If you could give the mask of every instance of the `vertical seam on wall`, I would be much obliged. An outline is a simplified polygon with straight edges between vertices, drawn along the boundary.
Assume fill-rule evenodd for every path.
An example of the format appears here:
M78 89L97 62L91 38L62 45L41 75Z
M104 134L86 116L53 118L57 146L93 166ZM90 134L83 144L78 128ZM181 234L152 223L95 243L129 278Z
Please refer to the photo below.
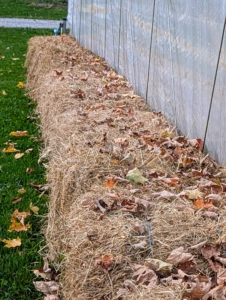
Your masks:
M106 44L107 30L107 24L106 26L107 22L107 5L108 1L107 3L108 0L105 0L105 32L104 47L104 58L106 58Z
M93 27L92 29L93 25L92 27L93 23L93 0L91 0L91 11L90 9L91 17L91 39L90 43L91 41L90 47L91 45L91 51L93 51L92 46L93 42L92 44L93 38Z
M155 11L155 3L156 1L154 0L153 6L152 21L151 33L150 46L149 56L148 67L147 83L146 88L146 99L145 99L147 103L147 99L149 90L149 86L150 72L151 58L152 52L152 48L153 32L154 21Z
M117 72L119 69L119 65L120 53L121 39L121 23L122 9L122 0L120 0L120 9L119 24L119 37L118 52L118 68Z
M224 37L226 25L226 15L225 18L223 28L221 40L220 45L218 56L217 62L216 69L214 77L213 87L212 90L210 102L208 113L206 126L203 142L202 152L203 151L205 146L207 133L209 125L209 121L212 107L213 99L216 83L216 82L218 71L220 59L222 48Z
M80 15L79 28L79 41L80 43L81 35L81 23L82 9L82 0L80 0Z
M173 67L172 50L172 46L171 33L171 29L170 14L170 10L169 1L168 3L168 20L169 36L170 50L171 66L172 85L173 94L173 98L174 108L173 108L175 116L176 116L176 109L175 94L175 90L174 73ZM177 119L176 117L174 118L175 122L175 126L177 126Z

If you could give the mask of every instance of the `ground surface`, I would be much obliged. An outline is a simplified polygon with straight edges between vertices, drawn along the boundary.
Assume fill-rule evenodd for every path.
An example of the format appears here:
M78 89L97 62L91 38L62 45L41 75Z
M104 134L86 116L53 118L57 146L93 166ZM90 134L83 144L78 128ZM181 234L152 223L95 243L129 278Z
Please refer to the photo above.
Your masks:
M202 141L198 139L189 140L182 136L176 136L174 130L159 112L151 112L142 99L133 93L133 89L125 78L118 75L107 65L105 61L79 46L73 38L66 36L60 37L36 37L31 39L27 57L28 75L27 86L30 96L37 101L45 147L41 158L46 164L48 181L51 186L48 224L45 229L48 248L47 256L61 271L61 276L52 281L46 280L46 285L55 287L44 292L55 299L60 295L64 299L94 299L98 300L115 299L225 299L226 295L224 283L226 279L225 260L225 244L226 240L225 221L225 194L226 188L225 169L221 168L211 159L201 153ZM41 277L47 273L43 269Z

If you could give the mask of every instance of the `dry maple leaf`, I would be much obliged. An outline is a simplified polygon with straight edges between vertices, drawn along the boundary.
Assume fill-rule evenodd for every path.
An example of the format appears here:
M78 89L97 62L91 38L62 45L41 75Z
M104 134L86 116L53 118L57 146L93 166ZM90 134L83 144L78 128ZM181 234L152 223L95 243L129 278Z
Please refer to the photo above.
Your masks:
M7 153L13 153L21 151L14 148L14 144L9 144L8 148L5 149L5 147L2 151L2 152Z
M201 252L205 259L210 259L212 257L216 257L220 256L219 246L218 248L218 246L214 246L209 244L206 244L201 248Z
M158 283L158 278L154 271L146 266L142 265L135 264L134 266L135 272L133 275L133 277L137 277L136 282L136 284L140 284L145 285L149 287L152 287L157 285Z
M18 209L16 209L11 216L12 218L16 218L20 220L23 219L24 219L29 216L30 216L30 212L29 211L25 212L19 212Z
M184 294L182 295L185 297L189 297L189 299L196 300L204 299L202 297L206 295L206 293L208 293L212 285L211 278L207 277L206 276L204 281L203 281L198 277L197 277L194 282L189 282L189 284L190 288L186 290Z
M107 181L104 185L105 189L106 188L112 189L116 187L117 182L115 178L113 177L109 177L107 180Z
M21 137L27 136L27 131L14 131L10 132L11 137L12 136Z
M17 222L16 219L12 218L11 220L11 224L9 228L9 232L15 231L19 232L23 231L27 231L30 227L30 224L29 223L25 224L27 225L23 224L23 219L22 222Z
M95 263L96 266L100 266L103 270L108 271L109 271L113 268L114 264L114 258L106 254L101 257L101 258L96 260Z
M5 242L5 246L3 247L9 248L13 248L21 245L21 240L18 236L16 239L8 240L5 239L1 240L4 244Z
M209 300L207 299L216 300L226 300L225 293L225 287L224 287L220 285L221 286L217 286L209 291L202 299L203 300Z
M190 253L185 253L184 251L184 247L180 247L172 251L168 258L167 257L166 262L170 263L176 266L183 263L194 259L193 255Z
M205 208L209 208L213 206L213 205L211 201L207 202L205 202L203 198L199 198L193 201L195 202L193 202L194 206L198 209Z

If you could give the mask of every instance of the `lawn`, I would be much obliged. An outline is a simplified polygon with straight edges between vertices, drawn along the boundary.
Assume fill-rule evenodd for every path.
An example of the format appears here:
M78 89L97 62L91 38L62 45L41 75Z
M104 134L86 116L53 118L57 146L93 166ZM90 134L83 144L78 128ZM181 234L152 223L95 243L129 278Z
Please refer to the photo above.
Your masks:
M42 299L42 295L35 290L32 282L35 277L32 271L42 264L42 259L38 252L45 244L41 228L45 219L44 217L47 212L47 195L40 196L40 192L31 185L34 183L41 185L45 183L45 169L42 164L38 164L39 152L41 147L40 128L38 119L34 112L35 104L32 100L25 96L26 91L23 87L23 84L26 80L26 70L24 67L25 56L27 51L27 43L30 37L37 35L52 35L52 30L16 29L9 29L5 28L1 30L0 43L0 144L0 199L1 203L0 220L0 256L1 260L0 277L0 300L9 300ZM26 231L9 231L11 224L11 216L16 209L20 212L30 212L31 215L23 219L16 218L17 222L26 224L29 222L31 227ZM21 245L13 248L7 248L2 240L11 240L17 238L21 238ZM14 136L9 135L14 131L27 131L27 135L22 137ZM12 143L14 148L19 150L19 152L13 153L4 153L3 150L8 148ZM31 203L40 209L37 215L29 208ZM24 153L23 157L16 159L14 155L18 153Z
M22 18L43 19L60 20L63 18L67 17L67 0L45 0L47 1L39 0L0 0L0 17L5 18Z

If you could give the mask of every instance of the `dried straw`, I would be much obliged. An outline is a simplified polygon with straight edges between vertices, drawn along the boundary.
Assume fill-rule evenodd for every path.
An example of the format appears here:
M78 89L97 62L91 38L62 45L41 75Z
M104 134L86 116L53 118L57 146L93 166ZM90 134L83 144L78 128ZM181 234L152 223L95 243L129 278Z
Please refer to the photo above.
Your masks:
M48 156L47 179L51 187L48 220L45 230L49 259L63 272L60 281L62 299L120 299L119 294L120 289L126 289L124 299L181 299L183 291L180 287L159 285L151 288L144 286L137 286L133 289L126 287L125 280L133 280L133 263L144 264L146 258L151 257L165 260L171 251L180 246L188 247L204 240L215 241L218 237L217 232L219 225L216 221L202 217L202 211L195 213L188 211L178 210L178 206L191 206L191 200L178 197L164 199L152 196L152 192L159 192L165 189L176 194L197 183L195 178L187 178L183 172L178 172L178 164L151 150L143 140L142 136L162 137L167 132L172 136L176 135L171 126L161 115L150 111L142 99L135 95L129 83L123 78L112 72L104 60L95 56L87 50L82 48L74 39L68 36L56 37L35 37L30 40L26 63L28 69L27 86L30 96L37 101L37 111L41 119L41 128L45 146L42 155ZM135 197L152 203L149 208L143 208L137 212L125 211L121 208L107 209L98 206L100 199L109 207L113 207L113 193L133 202ZM150 182L143 187L130 184L125 179L126 172L137 166L142 173ZM154 171L163 176L170 174L180 178L181 183L177 187L158 185L150 176ZM113 258L114 264L112 271L105 271L95 263L105 254ZM117 185L112 189L104 188L108 177L118 177ZM150 239L147 229L147 220L151 221L153 247L149 247ZM121 160L130 152L135 160L130 165ZM206 273L210 272L204 261L198 261L200 269ZM136 249L135 245L141 241L147 241L147 246L143 249ZM139 224L140 228L144 228L141 234L134 229L135 224ZM204 156L196 151L195 155L199 158Z

